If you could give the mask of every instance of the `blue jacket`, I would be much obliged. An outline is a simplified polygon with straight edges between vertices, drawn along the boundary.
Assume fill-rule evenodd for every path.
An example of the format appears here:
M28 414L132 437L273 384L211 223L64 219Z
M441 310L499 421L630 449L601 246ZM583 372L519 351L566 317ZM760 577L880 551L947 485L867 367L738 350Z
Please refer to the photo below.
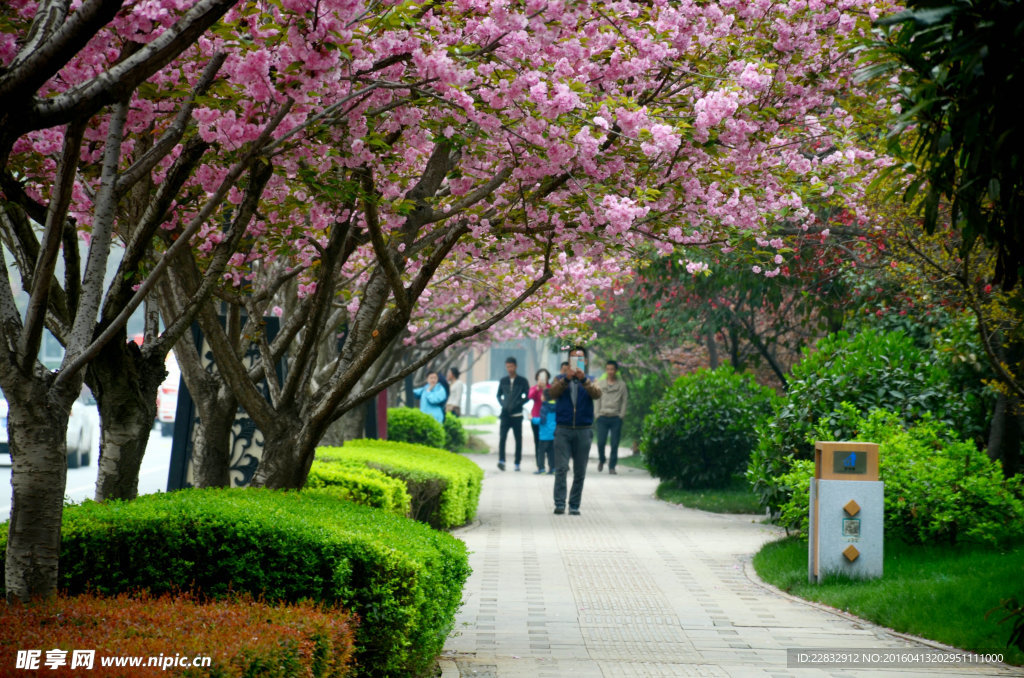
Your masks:
M556 425L556 402L551 400L547 400L542 403L540 413L540 420L538 431L538 438L542 441L553 441Z
M436 419L439 423L443 423L444 415L444 410L443 405L447 399L447 391L438 383L432 390L427 391L425 386L414 389L413 394L420 399L420 410Z
M579 389L575 409L573 406L571 394L571 384L566 382L565 378L560 375L553 382L552 387L556 392L561 390L556 400L556 421L558 426L564 426L580 428L592 426L594 419L594 399L581 384ZM597 391L597 397L600 398L600 392L594 384L592 378L587 376L592 388Z

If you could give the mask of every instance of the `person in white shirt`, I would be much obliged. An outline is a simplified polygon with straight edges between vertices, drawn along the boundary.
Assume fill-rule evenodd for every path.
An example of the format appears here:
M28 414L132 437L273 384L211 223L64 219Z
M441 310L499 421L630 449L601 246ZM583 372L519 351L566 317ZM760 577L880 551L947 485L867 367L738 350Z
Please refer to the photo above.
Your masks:
M447 375L447 380L449 384L449 396L446 408L447 413L457 417L461 416L461 407L463 399L465 386L460 380L460 370L454 366L449 368Z

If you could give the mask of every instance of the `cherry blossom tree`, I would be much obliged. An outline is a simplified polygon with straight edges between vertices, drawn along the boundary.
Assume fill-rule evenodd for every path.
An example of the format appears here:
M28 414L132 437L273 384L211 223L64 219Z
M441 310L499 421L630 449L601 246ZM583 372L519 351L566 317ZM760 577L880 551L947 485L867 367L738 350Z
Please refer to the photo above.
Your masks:
M128 316L145 299L145 290L134 290L120 277L108 291L103 282L115 232L116 204L154 167L161 154L139 152L128 171L121 171L123 156L131 157L132 145L125 142L133 92L191 46L234 3L209 0L161 9L150 5L123 8L124 3L99 0L75 5L69 2L5 2L0 32L0 175L4 268L0 283L0 337L6 349L0 364L0 382L9 401L13 500L5 567L7 597L23 599L54 594L65 478L65 434L72 401L78 396L86 366L101 354L109 340L122 331ZM48 371L37 360L44 326L64 341L65 355L58 371ZM23 313L17 307L7 268L8 256L16 263L28 301ZM154 148L174 147L178 140L173 129L157 136ZM127 265L138 264L138 244L127 235ZM78 234L88 237L87 256L80 260ZM81 162L88 161L93 169L87 181L79 174ZM88 218L81 219L80 205L89 202ZM57 280L58 262L63 263L63 280Z
M256 482L273 487L300 487L325 427L403 375L367 379L392 345L406 341L431 346L409 371L453 344L510 319L550 331L579 327L598 312L592 287L615 285L640 249L714 252L748 236L765 239L764 275L778 275L786 251L767 232L781 222L797 233L817 225L808 203L846 206L857 222L864 176L874 170L874 155L863 149L843 102L857 97L847 45L879 12L869 0L695 3L504 3L476 0L424 4L338 0L270 0L260 3L162 0L97 2L10 2L0 32L1 186L8 215L4 238L31 292L26 316L19 316L9 286L0 291L7 359L0 361L0 382L12 401L16 494L7 558L8 594L21 598L54 590L63 475L62 436L84 366L98 374L133 354L125 348L97 361L105 343L116 341L129 312L158 290L168 334L141 349L150 367L195 315L216 354L219 407L236 400L257 421L268 443ZM35 359L44 322L64 338L67 351L62 369L47 374ZM105 294L102 272L114 239L125 244L125 263ZM289 307L277 339L266 341L256 321L276 306ZM240 348L256 341L262 360L249 370L236 358ZM126 399L141 422L150 381ZM90 251L83 275L74 255L76 237L88 238ZM203 411L206 440L224 440L227 432ZM346 341L333 358L322 354L346 324ZM209 293L229 309L222 328ZM59 252L63 251L65 280L54 280ZM280 380L273 367L283 359L289 368ZM255 384L268 379L269 399Z
M344 121L324 131L322 151L298 158L279 188L303 204L268 212L268 232L303 225L287 252L271 237L251 261L237 261L233 291L220 296L256 319L278 304L284 279L297 281L296 310L284 317L285 332L262 348L262 363L248 370L234 357L260 333L227 335L211 309L199 316L218 362L218 374L263 431L267 445L255 482L276 487L300 487L324 429L337 417L403 376L360 382L396 341L417 342L422 332L444 327L452 308L473 310L456 325L432 338L433 349L405 370L415 370L451 343L485 330L500 319L549 317L546 333L598 312L594 302L551 279L588 280L591 287L623 270L640 247L652 244L659 250L735 247L735 240L754 236L764 241L764 276L780 274L786 243L768 233L781 224L797 234L817 224L809 203L844 206L860 225L868 218L856 205L874 154L859 147L851 116L841 104L856 97L846 42L877 10L857 3L682 5L527 3L511 6L480 2L389 6L383 16L344 25L344 48L331 52L341 93L362 93L347 100ZM342 323L348 329L337 359L316 369L317 347L334 340ZM270 365L286 357L289 375L279 383ZM557 292L526 307L527 300L546 287ZM267 72L287 72L267 53ZM256 385L269 378L269 399ZM469 284L475 275L489 285Z

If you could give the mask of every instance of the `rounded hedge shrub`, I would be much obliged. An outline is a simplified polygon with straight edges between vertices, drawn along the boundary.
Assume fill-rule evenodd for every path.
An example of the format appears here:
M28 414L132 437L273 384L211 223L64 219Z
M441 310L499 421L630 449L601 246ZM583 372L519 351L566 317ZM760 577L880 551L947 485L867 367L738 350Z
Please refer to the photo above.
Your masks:
M794 460L813 459L814 429L821 424L827 425L832 440L851 440L855 433L839 419L830 420L842 402L850 402L860 412L880 408L895 413L903 422L914 422L927 414L959 431L968 415L962 398L950 388L949 374L943 366L902 331L884 333L869 328L853 336L841 331L819 340L815 350L805 349L803 357L792 369L786 396L775 401L773 414L759 427L757 444L751 456L747 477L763 505L777 515L780 507L789 497L791 490L777 479L790 471Z
M853 428L856 437L879 443L879 475L885 486L885 535L913 543L980 543L992 546L1004 546L1020 540L1024 532L1024 480L1020 475L1005 479L999 462L992 460L971 442L961 440L944 424L926 418L908 427L893 413L877 409L862 417L851 404L845 404L834 414ZM808 490L813 471L813 461L798 460L789 473L780 476L780 482L793 489L789 499L781 505L780 522L788 529L806 533L808 517Z
M387 435L389 440L404 442L444 449L446 440L445 428L431 416L417 409L409 408L388 408L387 413Z
M446 435L445 449L454 452L458 452L467 444L468 436L459 418L449 414L445 419L443 423L443 428Z
M357 439L346 442L344 446L335 448L325 447L317 449L317 459L327 463L361 464L381 471L405 483L411 502L409 516L439 529L445 529L465 524L474 518L477 510L483 475L481 468L474 462L460 455L443 450L420 445L390 441Z
M144 590L155 595L193 590L202 598L221 598L243 593L271 602L308 600L351 610L359 619L356 635L356 675L380 677L422 675L431 669L453 627L469 568L465 544L454 537L411 520L338 499L329 488L292 492L247 488L228 489L192 489L147 495L129 502L85 503L64 508L58 581L62 593L90 592L105 595ZM0 549L6 548L7 528L0 529Z
M714 370L703 370L679 377L645 419L640 444L645 463L655 476L684 488L715 488L727 486L733 477L745 469L751 450L757 442L755 431L758 422L770 413L774 392L757 384L751 375L736 374L730 366L725 365Z
M327 462L317 459L312 464L305 487L310 489L329 488L340 498L365 506L382 509L401 516L408 516L411 508L411 500L404 482L381 471L357 462L346 463L337 461Z

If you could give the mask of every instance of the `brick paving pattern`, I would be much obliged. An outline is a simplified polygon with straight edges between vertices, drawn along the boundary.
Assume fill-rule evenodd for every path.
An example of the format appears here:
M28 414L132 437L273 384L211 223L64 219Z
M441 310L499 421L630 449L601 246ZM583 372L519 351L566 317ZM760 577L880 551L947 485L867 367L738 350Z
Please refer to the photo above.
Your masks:
M466 587L463 606L441 661L444 678L603 678L831 676L1024 676L1020 668L997 665L935 669L924 667L891 669L787 668L786 648L912 648L929 647L872 625L783 595L758 582L748 561L764 542L777 538L781 532L753 517L721 516L670 505L652 498L657 482L643 472L620 466L618 477L596 472L596 450L592 452L580 516L553 515L552 476L535 476L529 429L525 429L524 472L498 471L495 454L473 457L486 471L477 523L454 533L468 544L473 573ZM496 449L496 436L486 436Z

